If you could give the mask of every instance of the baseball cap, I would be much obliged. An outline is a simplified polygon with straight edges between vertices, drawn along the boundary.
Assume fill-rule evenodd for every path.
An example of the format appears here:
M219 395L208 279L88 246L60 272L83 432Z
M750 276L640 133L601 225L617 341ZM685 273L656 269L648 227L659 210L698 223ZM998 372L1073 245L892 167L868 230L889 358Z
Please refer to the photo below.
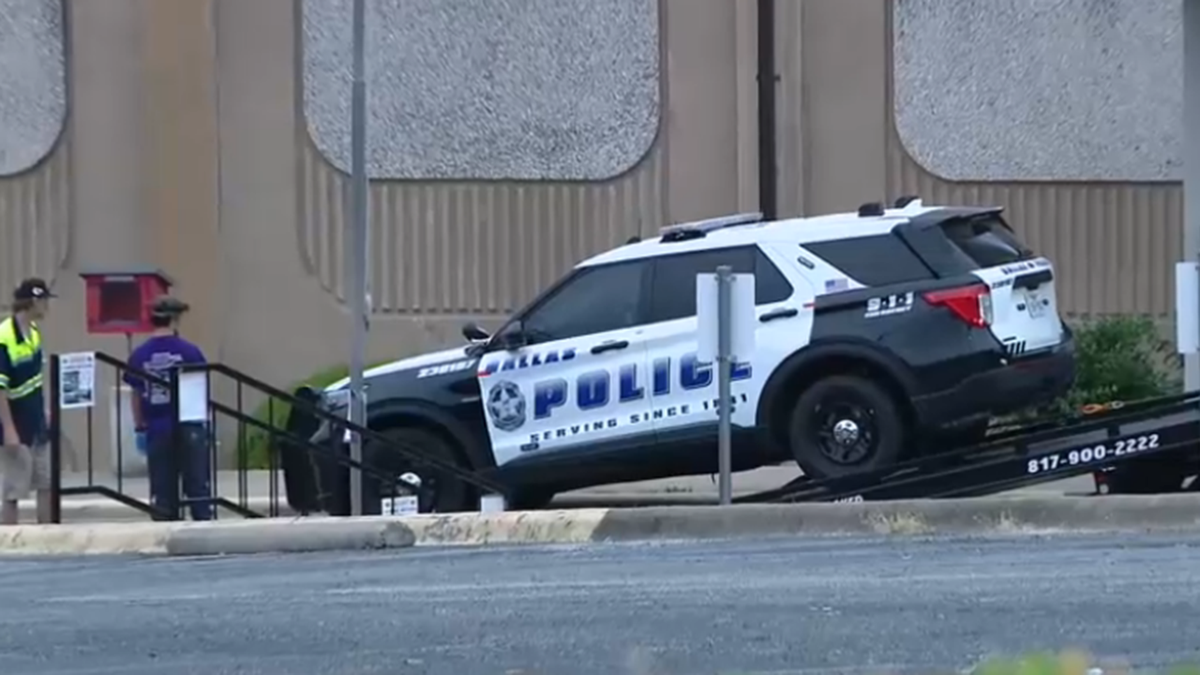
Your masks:
M188 304L174 297L165 295L155 299L150 308L152 315L161 317L174 316L187 312L190 308Z
M22 281L15 290L13 296L17 300L28 300L57 297L45 280L38 278L29 278Z

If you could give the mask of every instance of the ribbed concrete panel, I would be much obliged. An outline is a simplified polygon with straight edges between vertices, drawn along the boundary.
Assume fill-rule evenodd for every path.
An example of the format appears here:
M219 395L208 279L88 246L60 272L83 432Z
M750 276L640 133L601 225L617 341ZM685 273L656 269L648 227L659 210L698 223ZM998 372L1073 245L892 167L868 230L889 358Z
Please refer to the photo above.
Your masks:
M926 201L953 204L995 204L1005 206L1007 219L1031 247L1055 261L1061 307L1068 316L1081 317L1120 313L1148 315L1160 320L1168 320L1174 312L1174 263L1182 258L1183 191L1178 182L1094 182L1032 181L1013 182L947 181L932 174L913 159L901 141L894 122L893 30L888 26L887 66L889 126L887 140L887 195L918 194ZM886 14L889 25L893 18L889 6Z
M888 194L919 194L928 202L959 204L1003 204L1009 220L1031 247L1053 259L1058 269L1060 301L1065 311L1072 315L1131 313L1165 316L1173 312L1173 264L1182 258L1182 188L1176 183L1020 183L946 182L930 174L912 160L894 132L889 143Z
M371 253L373 299L377 313L442 315L443 314L506 313L528 300L580 259L618 244L634 234L654 232L662 225L665 215L661 149L655 148L637 168L619 179L604 183L464 183L380 182L372 185ZM309 142L303 142L301 169L301 239L305 263L329 292L344 300L344 238L349 177L333 168Z
M8 304L10 290L24 277L35 275L51 280L62 266L68 253L70 212L69 155L67 143L60 140L59 144L43 162L30 171L0 180L0 290L0 303Z

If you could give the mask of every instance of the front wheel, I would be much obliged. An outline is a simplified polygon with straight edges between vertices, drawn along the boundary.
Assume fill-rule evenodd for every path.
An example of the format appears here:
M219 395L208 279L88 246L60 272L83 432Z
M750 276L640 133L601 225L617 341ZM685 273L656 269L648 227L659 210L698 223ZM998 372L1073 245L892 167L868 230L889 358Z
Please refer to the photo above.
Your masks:
M453 446L441 435L433 431L417 427L403 427L385 430L382 434L390 441L386 444L369 439L363 446L363 457L365 466L387 474L397 481L404 473L410 473L419 478L417 491L419 511L423 513L433 512L442 513L470 511L478 510L476 491L471 485L445 472L409 460L395 446L409 448L422 454L458 464L458 458ZM363 486L363 514L379 514L382 509L381 499L393 493L376 477L364 473Z
M866 378L850 375L835 375L818 380L801 394L792 412L789 428L789 441L795 461L807 475L820 479L886 468L899 460L907 439L908 429L898 404L886 389Z

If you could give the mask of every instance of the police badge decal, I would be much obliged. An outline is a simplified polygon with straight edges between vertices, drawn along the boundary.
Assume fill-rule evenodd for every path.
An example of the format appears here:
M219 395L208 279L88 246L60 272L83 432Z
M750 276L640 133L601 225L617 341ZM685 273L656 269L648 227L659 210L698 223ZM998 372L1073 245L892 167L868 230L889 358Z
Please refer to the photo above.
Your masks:
M486 402L486 407L494 426L501 431L512 432L523 426L526 420L526 400L519 386L511 381L504 380L496 383L489 389Z

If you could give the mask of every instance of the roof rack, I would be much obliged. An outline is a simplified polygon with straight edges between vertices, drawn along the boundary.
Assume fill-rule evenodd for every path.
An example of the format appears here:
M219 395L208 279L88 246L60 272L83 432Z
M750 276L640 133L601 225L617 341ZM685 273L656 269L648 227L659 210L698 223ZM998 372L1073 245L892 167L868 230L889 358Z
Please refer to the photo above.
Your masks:
M750 212L676 224L665 227L660 230L662 242L673 242L705 237L708 233L723 228L762 222L764 217L762 212Z

